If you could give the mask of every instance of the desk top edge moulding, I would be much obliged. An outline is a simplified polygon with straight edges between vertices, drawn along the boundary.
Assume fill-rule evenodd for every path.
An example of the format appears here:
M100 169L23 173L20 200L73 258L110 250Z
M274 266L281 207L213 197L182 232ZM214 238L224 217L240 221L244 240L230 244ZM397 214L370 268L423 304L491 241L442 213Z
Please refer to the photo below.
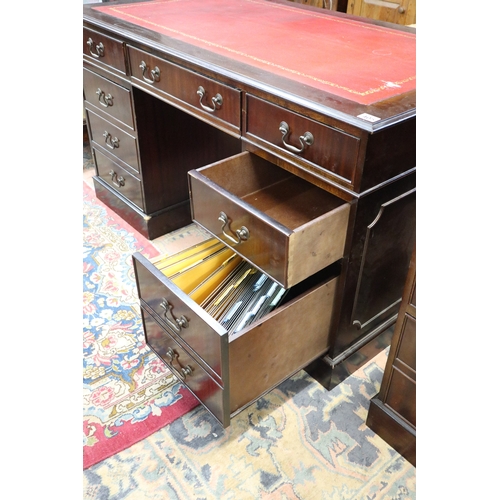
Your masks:
M222 0L152 0L137 2L119 1L102 4L84 5L84 22L88 17L97 26L134 39L135 43L143 43L150 49L158 49L185 64L211 66L215 75L227 77L278 97L282 97L314 112L340 120L370 132L416 115L416 38L415 29L292 3L282 0L237 0L229 2Z

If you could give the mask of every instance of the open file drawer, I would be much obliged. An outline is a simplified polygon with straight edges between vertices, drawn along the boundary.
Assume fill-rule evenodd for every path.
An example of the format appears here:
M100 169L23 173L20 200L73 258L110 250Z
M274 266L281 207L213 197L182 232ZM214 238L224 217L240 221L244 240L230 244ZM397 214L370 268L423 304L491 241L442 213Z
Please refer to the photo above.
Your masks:
M287 302L234 335L229 335L227 330L181 289L173 283L147 259L138 252L132 256L142 311L146 342L165 362L170 370L179 377L204 406L226 427L230 424L230 418L297 371L328 351L331 324L339 271L339 266L334 264L292 289Z
M188 172L193 220L283 286L289 288L343 257L350 206L346 202L300 178L249 152L244 152L199 169Z

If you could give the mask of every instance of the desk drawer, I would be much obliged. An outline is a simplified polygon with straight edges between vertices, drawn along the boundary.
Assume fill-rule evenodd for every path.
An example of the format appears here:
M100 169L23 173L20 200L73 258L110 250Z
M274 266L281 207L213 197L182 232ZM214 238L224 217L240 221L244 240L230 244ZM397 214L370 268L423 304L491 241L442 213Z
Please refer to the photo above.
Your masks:
M129 51L132 77L174 98L176 103L182 105L190 111L195 110L201 115L225 122L236 130L240 130L241 102L240 91L194 72L188 70L142 51L129 46Z
M131 169L137 173L139 172L136 138L105 120L88 109L88 114L91 134L93 142L107 151L107 153L112 154L127 164Z
M165 329L180 339L199 355L205 366L205 370L212 372L212 377L218 379L221 384L223 377L222 368L222 362L224 346L223 340L227 333L212 317L199 306L182 290L170 281L155 265L139 254L134 254L133 259L139 297L155 315L163 325ZM188 323L182 326L182 318L188 318Z
M123 42L84 27L83 29L83 54L93 60L112 68L125 75L126 73L125 50L125 45Z
M141 181L121 167L107 156L96 149L94 149L94 153L96 161L97 172L100 178L104 181L111 187L140 208L143 209L143 201L142 196Z
M391 408L416 428L416 407L415 403L416 399L416 381L407 376L407 375L396 368L393 368L391 374L390 382L385 400L385 404Z
M343 257L350 205L333 195L249 152L245 152L200 169L188 172L193 220L283 286L288 288Z
M212 379L208 374L186 349L176 340L142 307L142 313L145 337L147 343L152 349L166 364L168 369L182 382L186 385L202 404L213 414L221 420L223 416L224 400L224 390L221 385Z
M85 100L102 112L107 114L133 129L134 125L132 110L132 105L130 91L99 75L85 68L83 70L83 84Z
M161 356L170 368L170 356L164 355L171 339L183 350L184 355L174 346L179 356L180 365L175 365L174 373L189 364L199 378L194 377L195 384L204 389L191 390L225 426L229 425L230 417L297 371L327 352L339 270L338 266L331 266L290 290L283 303L271 312L235 333L230 333L200 305L162 273L155 265L138 252L132 256L141 307L150 314L144 318L148 344ZM210 407L200 395L200 390L214 398ZM215 400L223 401L220 411L215 411ZM224 394L218 394L218 388L223 389ZM188 375L184 382L190 383Z
M322 124L253 96L247 94L247 134L266 142L292 158L300 158L308 161L334 175L336 179L350 186L353 182L358 156L360 139L328 126Z

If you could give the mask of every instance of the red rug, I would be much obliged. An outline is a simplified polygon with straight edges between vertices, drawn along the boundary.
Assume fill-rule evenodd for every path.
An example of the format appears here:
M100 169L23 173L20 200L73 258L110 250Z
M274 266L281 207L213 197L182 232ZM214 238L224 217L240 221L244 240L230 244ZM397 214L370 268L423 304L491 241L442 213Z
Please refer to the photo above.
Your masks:
M151 258L159 253L152 244L96 198L93 190L84 182L83 191L83 414L83 469L87 468L129 447L185 414L198 404L194 396L175 379L145 343L138 299L131 260L132 253L138 251Z
M416 37L414 33L403 32L342 17L331 16L319 10L307 10L298 8L289 2L273 3L263 0L157 0L138 3L122 4L108 4L93 8L130 23L150 29L173 38L230 58L274 74L286 77L321 90L364 104L370 104L416 89Z

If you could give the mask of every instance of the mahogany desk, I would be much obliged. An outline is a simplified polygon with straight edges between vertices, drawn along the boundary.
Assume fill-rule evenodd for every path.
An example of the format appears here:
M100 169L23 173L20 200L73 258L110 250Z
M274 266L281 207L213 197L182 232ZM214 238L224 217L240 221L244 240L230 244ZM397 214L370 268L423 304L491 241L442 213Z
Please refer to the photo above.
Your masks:
M338 266L335 297L322 306L328 319L327 338L320 349L293 362L266 390L302 367L330 389L388 344L398 310L415 236L416 111L415 30L277 0L170 0L143 2L115 2L83 6L83 67L84 99L97 174L94 179L97 196L150 240L187 224L198 218L190 200L194 170L236 157L261 158L267 166L290 173L307 185L313 185L345 207L342 231L325 226L307 254L302 256L306 271L316 247ZM303 351L321 325L312 314L302 331L293 333ZM214 375L217 383L223 387L225 375ZM224 239L214 228L215 237Z

